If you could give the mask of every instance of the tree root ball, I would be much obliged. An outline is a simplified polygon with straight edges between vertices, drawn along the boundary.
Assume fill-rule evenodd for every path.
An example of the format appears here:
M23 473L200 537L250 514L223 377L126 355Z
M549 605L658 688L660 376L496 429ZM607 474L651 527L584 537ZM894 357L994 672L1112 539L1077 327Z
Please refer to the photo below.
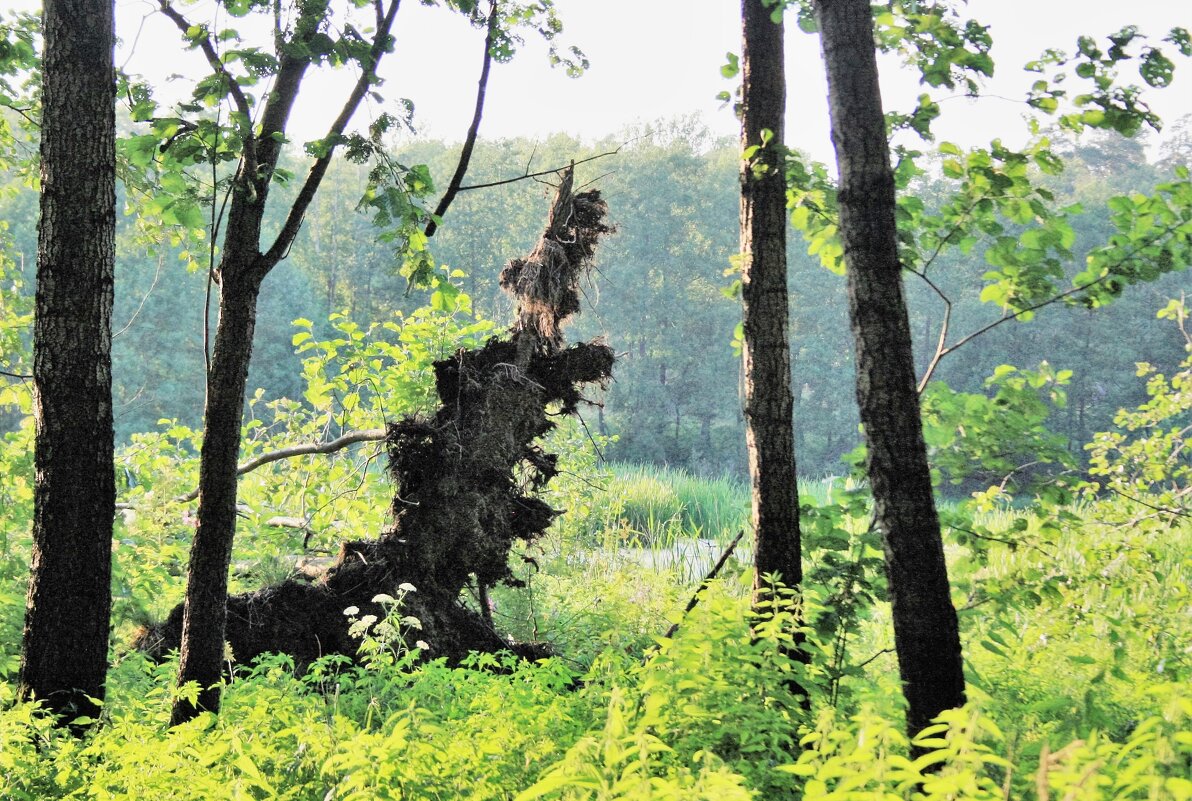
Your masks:
M541 645L515 643L495 631L482 601L479 614L460 602L469 587L480 600L495 582L517 583L508 568L512 546L539 538L559 513L535 495L557 474L556 455L545 452L538 441L554 427L554 416L577 412L583 385L606 382L611 376L615 354L601 341L562 347L558 326L578 308L578 280L590 266L598 238L611 230L604 222L606 207L596 191L571 195L571 171L565 173L543 237L528 258L509 262L501 281L518 297L519 319L508 339L492 339L481 348L461 351L433 365L440 407L432 417L410 418L391 424L388 430L389 472L395 483L392 527L373 541L345 543L335 564L313 584L293 579L229 599L225 634L235 662L246 663L266 652L289 653L301 668L327 653L355 655L359 644L349 633L348 607L382 618L387 611L372 599L379 595L397 596L399 584L412 584L417 591L405 594L400 615L417 618L421 627L410 635L428 644L430 655L458 663L472 651L510 650L532 658L546 653ZM162 622L143 631L135 646L159 659L180 646L183 612L180 605Z

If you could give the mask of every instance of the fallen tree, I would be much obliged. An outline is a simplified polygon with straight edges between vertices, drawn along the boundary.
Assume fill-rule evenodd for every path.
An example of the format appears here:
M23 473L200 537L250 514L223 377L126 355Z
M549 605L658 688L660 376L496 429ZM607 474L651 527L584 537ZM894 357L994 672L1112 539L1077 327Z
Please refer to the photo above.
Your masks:
M359 643L348 633L347 607L383 618L386 612L375 596L396 596L399 585L412 584L417 591L404 594L401 615L418 618L430 656L459 660L472 651L510 650L531 657L544 652L536 643L514 643L494 629L483 601L478 612L461 604L461 594L471 586L482 600L488 588L499 582L517 585L508 567L512 547L538 538L559 513L536 495L557 473L556 456L543 450L540 439L554 427L553 416L576 413L582 385L605 382L611 375L613 351L599 341L564 347L560 328L565 319L579 310L579 282L590 268L599 238L612 230L605 222L607 207L596 190L573 194L571 168L565 169L543 234L529 256L507 263L500 282L518 300L517 320L506 338L493 338L480 349L463 350L433 365L440 406L434 416L407 418L388 426L389 471L396 484L392 526L374 540L343 543L334 565L313 583L298 578L229 598L226 634L235 661L243 664L266 652L289 653L300 667L327 653L355 654ZM159 659L180 646L183 609L179 604L164 621L141 632L135 646Z

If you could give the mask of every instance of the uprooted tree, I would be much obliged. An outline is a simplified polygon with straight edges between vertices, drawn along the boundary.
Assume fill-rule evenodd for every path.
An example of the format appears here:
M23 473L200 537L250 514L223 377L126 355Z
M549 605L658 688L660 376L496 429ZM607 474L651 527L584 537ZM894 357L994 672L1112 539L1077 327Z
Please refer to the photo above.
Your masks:
M555 455L544 450L540 439L554 427L553 416L575 413L581 400L580 385L604 382L612 375L613 351L600 341L564 347L560 325L579 309L579 282L592 265L598 238L612 230L605 220L607 207L596 190L573 194L571 169L565 170L543 234L527 258L511 260L501 273L501 285L517 299L517 318L507 337L490 339L481 349L461 350L433 366L440 407L432 417L409 417L388 427L389 472L396 483L393 525L374 540L343 543L337 563L313 583L297 578L228 599L226 637L236 661L243 664L268 651L289 653L300 667L327 653L355 654L359 644L349 633L346 607L383 618L386 612L374 598L409 583L417 590L404 596L402 614L418 618L431 655L457 661L472 651L512 650L529 656L541 652L539 645L513 643L493 628L483 604L478 612L461 603L461 594L473 584L480 598L495 583L517 584L508 566L513 545L537 539L559 513L536 495L557 472ZM181 604L161 623L143 632L137 646L158 657L180 647L183 612Z

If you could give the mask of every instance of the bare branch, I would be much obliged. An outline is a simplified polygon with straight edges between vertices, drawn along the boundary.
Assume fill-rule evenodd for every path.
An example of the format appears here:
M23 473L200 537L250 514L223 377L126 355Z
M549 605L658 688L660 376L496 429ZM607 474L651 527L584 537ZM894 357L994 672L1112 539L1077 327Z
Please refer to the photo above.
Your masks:
M925 274L926 266L922 272L907 268L908 271L920 278L940 297L944 304L944 315L935 351L931 360L924 374L919 381L917 387L917 393L921 395L933 375L938 364L947 351L946 344L953 307L952 300Z
M340 138L370 86L375 82L377 68L385 51L395 16L400 5L400 0L393 0L377 27L367 63L362 64L362 73L324 140L327 149L313 164L277 238L263 258L263 265L266 272L281 260L298 234L305 214L329 166Z
M505 185L542 176L556 174L569 167L565 166L543 170L531 173L527 171L523 175L512 178L460 187L459 191L468 191ZM572 162L570 166L574 166L592 161L601 158L618 154L627 145L641 137L637 137L622 144L615 149Z
M1007 322L1018 319L1024 315L1038 310L1085 291L1103 282L1110 277L1108 273L1085 284L1077 286L1056 295L1046 300L1018 310L1004 316L978 329L963 337L954 344L944 349L939 358L946 356L974 339Z
M684 618L695 608L699 601L700 594L719 573L744 535L744 530L738 532L734 538L728 545L701 583L686 605L683 615ZM681 624L677 621L672 624L664 635L665 640L672 638Z
M333 453L353 444L364 442L372 442L385 440L387 430L380 428L350 431L329 442L301 444L279 449L262 454L237 466L237 476L241 476L269 463L304 455ZM195 489L173 500L184 503L195 500L198 496L200 490Z
M0 370L0 375L10 378L24 380L30 380L34 377L31 375L22 374L10 372L4 370Z
M883 648L868 658L853 666L853 667L858 669L866 666L882 656L891 653L895 653L895 648Z
M4 106L20 116L33 128L40 130L41 126L39 121L31 116L30 113L32 109L19 107L11 105Z
M123 335L131 326L135 321L143 309L145 304L155 289L160 278L161 273L164 261L164 250L159 256L157 265L151 285L142 298L137 308L128 321L121 329L112 334L112 339L114 340Z
M439 221L443 218L460 189L469 165L481 122L492 59L492 49L498 24L497 5L496 0L491 0L487 26L481 72L478 82L474 114L463 145L454 175L425 228L424 233L428 238L434 235Z

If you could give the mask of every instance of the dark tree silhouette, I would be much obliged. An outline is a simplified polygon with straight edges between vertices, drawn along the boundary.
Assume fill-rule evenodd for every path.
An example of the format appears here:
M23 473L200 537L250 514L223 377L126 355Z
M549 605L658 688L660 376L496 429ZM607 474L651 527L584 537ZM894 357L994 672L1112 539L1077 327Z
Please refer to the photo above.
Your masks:
M935 504L923 436L907 310L904 298L895 221L895 189L878 80L872 13L868 0L817 0L816 8L828 78L832 136L839 167L840 234L847 269L849 308L856 349L857 397L867 445L867 470L874 502L874 522L883 537L898 662L908 706L908 730L915 735L943 710L964 704L965 690L957 617L951 599L939 521Z
M114 12L112 0L46 0L44 7L44 52L41 133L41 197L34 335L35 482L32 571L28 594L19 683L21 697L40 699L66 723L81 715L94 717L104 696L109 641L111 544L115 499L111 353L115 229Z
M752 512L755 535L755 587L760 588L763 575L778 573L786 586L795 587L802 582L798 495L794 448L786 252L786 189L783 166L783 118L785 110L784 27L771 18L771 9L761 0L743 0L742 98L741 103L742 147L753 154L741 163L740 229L741 239L746 430L752 489Z

